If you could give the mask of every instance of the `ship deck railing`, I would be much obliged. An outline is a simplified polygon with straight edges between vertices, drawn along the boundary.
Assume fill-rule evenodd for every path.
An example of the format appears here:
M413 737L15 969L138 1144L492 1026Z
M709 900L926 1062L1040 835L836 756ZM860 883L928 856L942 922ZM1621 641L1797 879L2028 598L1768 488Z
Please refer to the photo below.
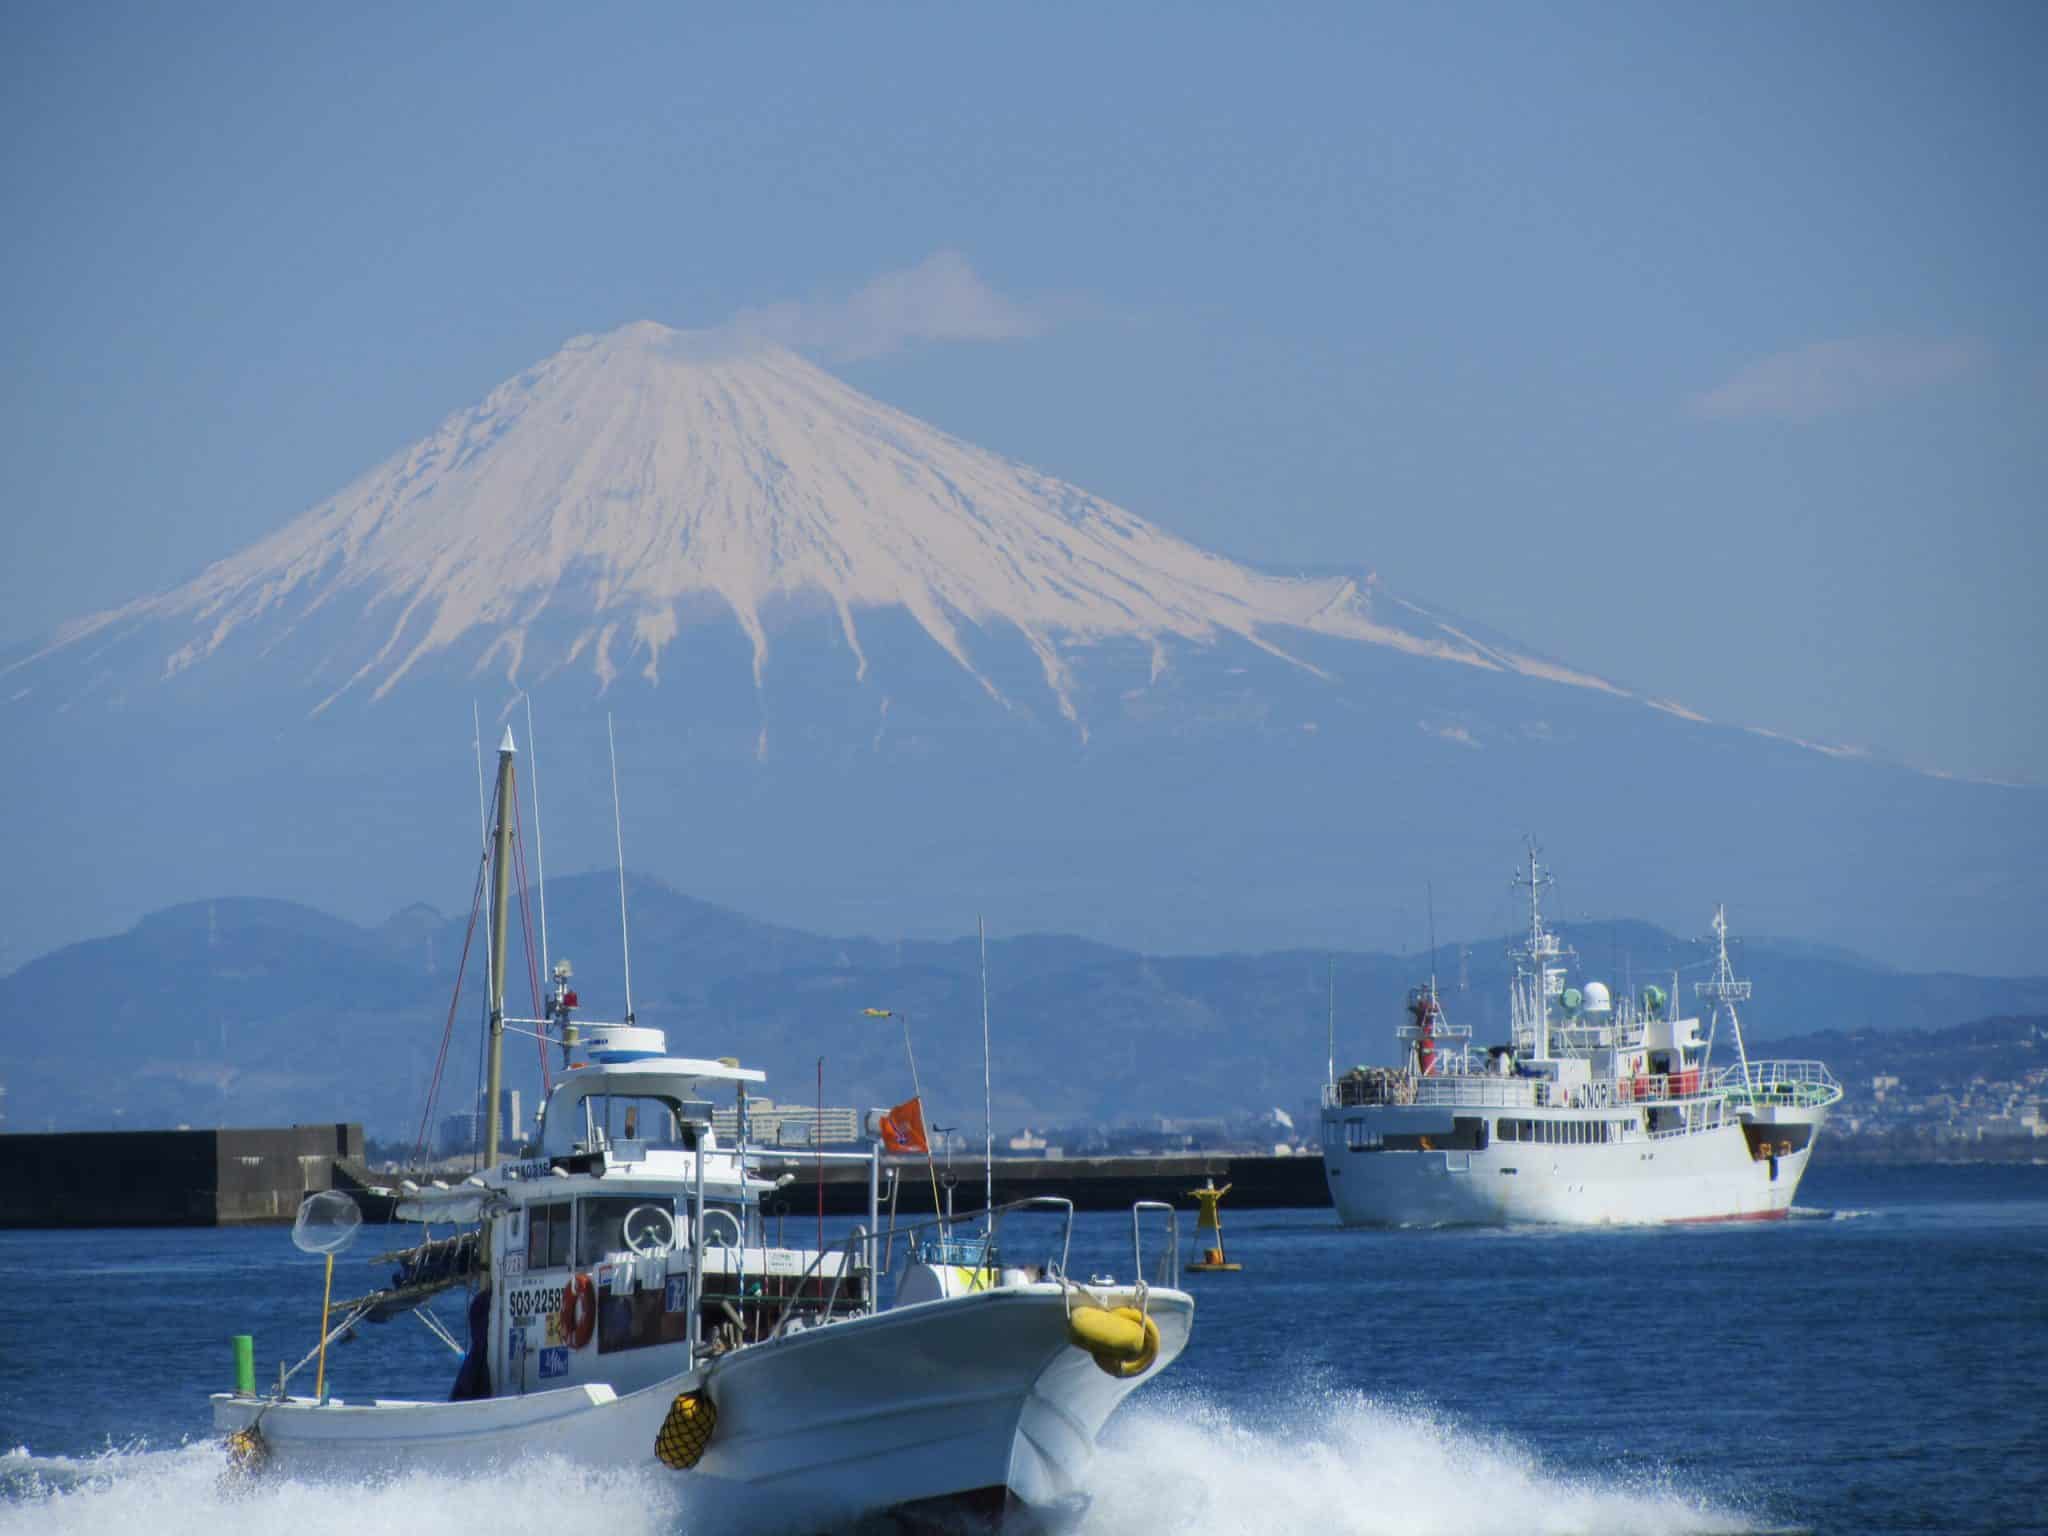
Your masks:
M1824 1107L1840 1100L1844 1089L1824 1064L1816 1060L1754 1060L1725 1067L1715 1074L1716 1086L1734 1101L1747 1105L1775 1105L1791 1107Z
M796 1307L786 1307L768 1337L771 1341L798 1326L839 1320L841 1288L848 1274L887 1272L895 1245L901 1241L910 1260L971 1270L980 1276L976 1289L995 1287L1005 1266L1003 1231L1005 1219L1024 1211L1049 1212L1059 1217L1058 1245L1037 1265L1019 1265L1031 1278L1057 1282L1068 1291L1067 1305L1074 1305L1069 1268L1074 1212L1071 1198L1037 1194L960 1216L936 1216L897 1228L871 1233L857 1224L846 1237L816 1253L801 1279L823 1290L826 1260L837 1257L833 1282L822 1313L807 1314ZM1131 1205L1133 1281L1142 1311L1148 1289L1173 1285L1180 1270L1178 1210L1166 1202L1139 1200ZM1165 1237L1157 1250L1150 1281L1145 1274L1143 1227L1149 1212L1164 1218ZM970 1236L955 1232L979 1222L983 1230ZM868 1305L880 1305L878 1295Z
M1347 1076L1323 1087L1324 1108L1389 1106L1593 1110L1691 1104L1720 1099L1778 1103L1831 1102L1828 1092L1839 1098L1839 1086L1818 1062L1752 1063L1751 1069L1783 1067L1800 1070L1753 1076L1753 1087L1744 1087L1739 1066L1702 1074L1698 1069L1589 1082L1566 1088L1545 1078L1503 1077L1492 1074L1418 1074L1382 1068L1366 1077Z

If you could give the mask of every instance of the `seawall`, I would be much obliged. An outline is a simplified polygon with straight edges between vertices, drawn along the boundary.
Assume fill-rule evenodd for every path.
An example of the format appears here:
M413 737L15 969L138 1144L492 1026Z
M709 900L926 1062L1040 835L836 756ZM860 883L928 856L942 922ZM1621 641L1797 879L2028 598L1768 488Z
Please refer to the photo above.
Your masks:
M1071 1199L1078 1210L1123 1210L1138 1200L1159 1200L1190 1209L1188 1193L1210 1179L1232 1186L1226 1208L1327 1208L1330 1203L1321 1157L1214 1153L1170 1156L995 1160L994 1197L998 1205L1038 1195L1056 1195ZM933 1172L921 1158L888 1158L881 1200L889 1202L888 1172L898 1177L897 1208L901 1220L933 1214ZM867 1173L859 1166L827 1163L822 1174L827 1214L862 1214L867 1210ZM781 1155L780 1170L794 1175L794 1182L766 1202L772 1214L779 1203L792 1216L817 1209L818 1167L795 1149ZM984 1178L981 1163L955 1159L951 1173L955 1206L958 1212L978 1211L984 1203ZM935 1165L941 1203L946 1193L947 1167L942 1159Z
M304 1195L336 1186L336 1159L360 1160L364 1148L362 1126L338 1123L267 1128L0 1135L0 1227L208 1226L291 1221Z

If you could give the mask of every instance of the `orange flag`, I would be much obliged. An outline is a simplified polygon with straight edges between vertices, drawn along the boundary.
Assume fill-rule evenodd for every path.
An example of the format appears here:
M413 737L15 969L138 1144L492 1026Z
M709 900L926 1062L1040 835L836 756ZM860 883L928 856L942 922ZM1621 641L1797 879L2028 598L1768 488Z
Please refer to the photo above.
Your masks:
M890 1109L880 1120L880 1130L886 1151L899 1154L914 1152L929 1153L930 1149L920 1098L914 1097Z

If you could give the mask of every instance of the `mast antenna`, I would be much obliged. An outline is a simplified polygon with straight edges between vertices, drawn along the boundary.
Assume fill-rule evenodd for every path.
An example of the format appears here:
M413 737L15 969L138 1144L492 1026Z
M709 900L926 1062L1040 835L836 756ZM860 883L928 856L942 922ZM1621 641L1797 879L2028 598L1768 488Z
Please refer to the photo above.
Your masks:
M1751 983L1735 978L1728 951L1728 933L1723 905L1717 904L1713 930L1717 945L1714 977L1709 981L1695 983L1696 992L1701 998L1713 1001L1714 1009L1709 1026L1708 1047L1709 1058L1721 1014L1724 1007L1729 1017L1746 1085L1750 1080L1750 1072L1736 1002L1748 1000L1752 994Z
M1335 1017L1334 994L1334 954L1327 957L1328 977L1328 1047L1327 1082L1334 1087L1335 1078L1334 1067L1334 1025Z
M530 789L534 808L537 879L541 935L541 972L546 974L550 952L547 937L547 911L545 897L544 849L542 840L540 798L538 781L537 750L533 721L531 694L524 695L529 742L528 746Z
M1430 969L1431 977L1430 981L1432 997L1435 993L1438 956L1438 944L1433 901L1433 881L1426 881L1426 897L1430 937L1431 957Z
M488 847L491 837L488 800L486 796L484 773L482 766L480 715L477 703L473 698L472 705L473 729L473 751L476 763L480 834L483 843ZM487 934L492 917L492 908L489 904L493 899L491 889L487 883L485 917Z
M984 1058L985 1139L985 1218L993 1233L992 1097L991 1074L988 971L985 918L978 913L977 921L980 956Z
M632 999L630 967L630 944L627 911L626 878L623 857L622 823L618 782L615 736L612 713L607 711L607 731L610 754L615 823L615 844L618 861L622 948L626 1005L625 1021L629 1026L636 1022Z

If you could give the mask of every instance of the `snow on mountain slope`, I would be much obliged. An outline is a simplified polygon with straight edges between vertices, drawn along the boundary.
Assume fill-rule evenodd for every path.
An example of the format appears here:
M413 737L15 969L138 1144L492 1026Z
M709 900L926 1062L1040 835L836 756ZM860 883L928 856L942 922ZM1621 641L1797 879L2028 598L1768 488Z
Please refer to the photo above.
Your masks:
M1026 640L1065 716L1076 718L1063 648L1123 637L1151 643L1154 675L1169 664L1165 639L1204 644L1232 634L1289 661L1288 632L1336 637L1474 667L1620 693L1602 680L1471 638L1412 604L1377 601L1369 581L1274 578L1205 552L1077 488L962 442L862 395L789 352L715 333L684 333L643 321L603 336L578 338L327 501L178 589L70 624L37 656L146 631L166 677L200 665L264 619L290 628L346 596L376 619L375 633L313 707L359 688L380 699L422 661L462 643L514 685L566 668L586 668L602 690L629 667L658 683L663 654L686 626L726 613L750 640L757 686L770 660L775 616L786 605L829 604L863 677L862 610L899 606L991 695L1002 696L973 663L961 627L1010 625Z

